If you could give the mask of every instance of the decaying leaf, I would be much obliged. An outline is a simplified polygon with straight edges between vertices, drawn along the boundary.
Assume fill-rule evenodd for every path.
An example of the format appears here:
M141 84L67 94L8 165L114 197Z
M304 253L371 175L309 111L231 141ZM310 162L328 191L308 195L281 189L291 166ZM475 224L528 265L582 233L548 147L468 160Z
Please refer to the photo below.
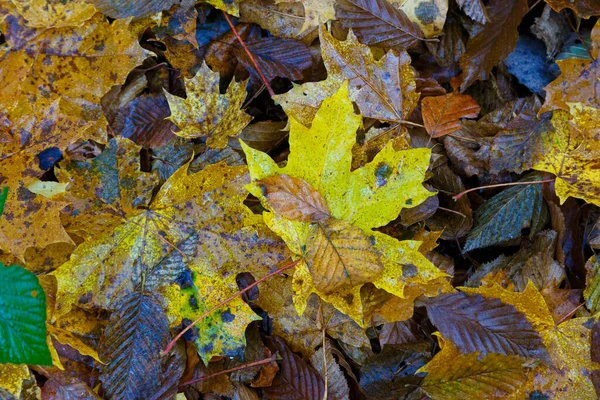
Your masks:
M478 115L480 108L471 96L452 93L443 96L429 97L424 98L422 102L422 111L425 128L432 137L439 137L459 130L461 126L460 118L474 118Z
M174 133L185 138L208 137L208 144L215 148L224 148L227 144L227 137L238 135L250 121L251 117L243 111L241 107L246 97L245 83L231 82L225 95L219 94L219 73L211 71L204 62L200 69L192 79L186 79L186 90L187 98L183 99L165 92L171 111L169 119L175 123L180 130Z

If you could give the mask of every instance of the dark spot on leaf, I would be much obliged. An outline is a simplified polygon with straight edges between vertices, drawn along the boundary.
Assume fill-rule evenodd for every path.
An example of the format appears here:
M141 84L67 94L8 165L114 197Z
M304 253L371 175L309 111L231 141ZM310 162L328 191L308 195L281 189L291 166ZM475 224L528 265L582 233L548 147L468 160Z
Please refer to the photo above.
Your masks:
M198 301L195 295L191 295L188 302L189 302L190 307L192 307L192 309L196 310L199 308L198 305Z
M405 203L407 206L411 206L413 204L413 200L409 198L410 199L407 199Z
M424 2L420 3L418 7L415 10L415 16L425 25L433 23L437 15L439 15L439 11L436 5L433 0L430 2Z
M36 298L38 294L38 291L36 290L32 290L31 292L31 296L34 298Z
M192 274L190 270L186 269L178 276L175 282L176 283L183 289L187 288L191 286L193 282L192 278Z
M88 292L79 297L78 304L86 304L90 302L92 298L92 293L90 292Z
M403 277L408 278L413 277L417 275L417 268L415 265L411 264L406 264L402 265L402 273Z
M352 294L349 294L343 297L343 298L345 302L349 305L351 305L353 303L354 297Z
M62 156L60 149L56 147L54 147L41 151L37 156L39 160L39 168L42 170L46 170L52 167Z
M222 322L227 323L231 322L235 319L235 315L230 312L230 310L227 310L221 314L221 318Z
M203 353L208 353L212 351L213 349L213 344L210 342L209 341L202 349Z
M539 391L533 391L535 392L531 392L528 397L528 400L549 400L549 396Z
M380 187L386 184L388 180L392 173L392 169L388 164L384 163L380 163L376 168L375 171L376 183L377 187Z

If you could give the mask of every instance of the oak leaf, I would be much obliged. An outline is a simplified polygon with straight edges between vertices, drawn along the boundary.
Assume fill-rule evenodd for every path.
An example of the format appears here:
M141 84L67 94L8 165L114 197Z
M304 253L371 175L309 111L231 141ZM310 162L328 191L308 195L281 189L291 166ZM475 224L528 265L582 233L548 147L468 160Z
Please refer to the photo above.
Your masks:
M227 137L238 135L252 118L241 109L246 96L245 83L231 82L225 94L221 95L219 91L219 73L211 71L203 61L201 68L193 78L185 80L187 98L183 99L165 92L171 111L171 115L168 119L172 121L181 129L174 134L189 139L201 137L208 137L207 143L214 148L224 148L227 144Z

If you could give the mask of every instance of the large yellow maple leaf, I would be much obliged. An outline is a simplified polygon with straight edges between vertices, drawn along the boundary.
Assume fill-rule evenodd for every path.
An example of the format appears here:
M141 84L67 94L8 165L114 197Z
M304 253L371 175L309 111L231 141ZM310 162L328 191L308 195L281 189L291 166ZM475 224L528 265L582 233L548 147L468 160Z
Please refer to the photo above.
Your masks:
M433 194L422 187L430 156L430 149L395 150L390 143L369 163L362 168L351 171L352 151L361 117L354 113L346 81L333 96L324 100L309 129L290 117L290 155L286 166L281 168L267 155L243 144L253 182L248 188L271 211L263 214L266 224L285 241L290 249L301 260L294 273L294 302L299 315L304 312L309 295L315 293L364 327L369 317L364 315L360 290L367 281L405 301L404 307L397 307L397 315L387 316L397 320L409 318L412 314L412 301L432 284L435 292L444 288L444 274L429 262L418 250L420 241L400 241L371 229L385 225L397 217L401 209L418 205ZM311 220L288 219L294 212L285 208L285 202L273 208L275 198L267 199L267 193L278 185L290 188L287 193L308 199L321 208ZM279 175L272 185L262 179ZM274 209L285 210L286 216Z

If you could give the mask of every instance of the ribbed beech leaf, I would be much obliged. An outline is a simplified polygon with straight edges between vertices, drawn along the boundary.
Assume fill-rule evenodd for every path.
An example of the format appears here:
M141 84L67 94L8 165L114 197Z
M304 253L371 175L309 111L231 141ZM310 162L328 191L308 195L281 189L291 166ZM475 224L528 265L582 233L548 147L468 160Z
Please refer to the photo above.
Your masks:
M315 190L312 186L302 179L285 174L281 174L260 179L257 183L261 188L270 206L277 212L286 218L306 222L313 222L324 221L330 217L328 208L325 200L319 192Z
M359 228L343 220L331 218L324 222L311 225L306 243L307 247L305 258L316 288L325 293L331 293L343 287L351 287L372 281L377 278L383 270L383 265L373 245L375 240L368 236Z
M340 21L343 27L352 29L363 44L392 48L406 49L411 47L423 38L423 33L417 24L411 21L403 11L395 7L386 0L340 0L336 10L336 16Z
M548 210L542 195L542 185L532 184L516 185L505 190L490 199L479 208L475 214L476 223L475 228L470 231L463 251L469 251L501 243L519 237L523 228L531 228L531 236L542 228L548 217ZM541 174L533 173L524 177L520 182L526 182L537 181L541 179Z
M488 8L491 21L476 30L476 34L468 40L465 54L460 58L460 65L463 71L464 80L461 86L461 90L465 89L477 80L486 80L488 75L496 64L505 59L515 48L518 38L517 28L522 18L528 10L527 0L493 0Z
M0 292L0 363L53 365L46 340L46 297L44 291L35 275L19 266L15 265L6 267L0 261L0 281L2 285Z
M299 80L303 78L303 71L312 66L312 58L308 47L303 43L297 40L272 37L267 37L246 42L246 46L259 65L265 77L270 81L276 77L280 77L287 78L291 80ZM259 78L256 68L243 48L239 45L234 47L234 53L237 58L256 79Z
M485 298L480 295L469 295L459 292L448 294L443 294L425 301L429 317L445 339L449 340L463 353L479 352L483 355L495 353L541 359L548 359L548 353L539 334L527 319L524 314L516 310L514 306L502 303L498 298Z
M104 333L100 346L99 354L103 362L101 379L105 393L109 399L136 399L147 398L160 389L163 371L161 353L168 343L170 338L168 320L159 301L152 295L139 292L134 292L124 297L118 304Z
M470 95L463 95L455 93L451 93L442 96L426 97L422 100L422 113L425 127L428 133L433 137L439 137L456 131L461 128L460 118L474 118L478 116L480 108L476 101Z
M267 399L280 400L310 400L323 399L324 391L324 381L318 373L298 356L291 351L281 338L273 336L266 339L265 342L273 354L277 352L281 359L279 372L275 377L271 386L262 388L263 392Z
M328 387L327 385L328 397L334 400L348 400L350 395L350 390L345 376L339 364L337 363L332 354L332 341L327 341L325 347L319 348L316 352L311 355L310 360L313 367L319 372L322 377L327 377Z

